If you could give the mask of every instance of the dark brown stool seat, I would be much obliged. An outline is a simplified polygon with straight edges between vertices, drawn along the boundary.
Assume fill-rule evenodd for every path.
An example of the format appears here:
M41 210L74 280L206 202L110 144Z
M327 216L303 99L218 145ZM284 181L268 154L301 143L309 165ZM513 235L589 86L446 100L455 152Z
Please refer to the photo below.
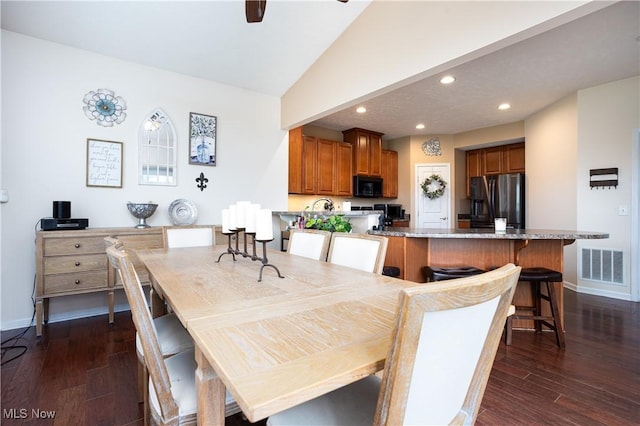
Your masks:
M425 266L423 269L423 275L427 282L453 279L466 277L481 274L487 272L483 270L475 267L468 266L454 267L442 268L444 267L435 267Z
M563 277L562 273L543 267L534 267L530 268L523 268L520 274L519 281L525 281L530 283L531 287L534 306L516 306L516 313L507 319L506 345L511 345L511 336L512 326L511 321L514 319L533 320L535 325L535 330L541 333L543 325L554 331L557 344L560 348L565 348L564 333L561 327L558 299L553 282L563 282ZM552 315L542 315L542 301L548 301ZM543 283L546 287L546 294L541 291ZM523 311L530 311L532 314L519 314Z
M392 266L384 266L383 268L382 275L393 277L399 277L400 275L400 270L398 267Z

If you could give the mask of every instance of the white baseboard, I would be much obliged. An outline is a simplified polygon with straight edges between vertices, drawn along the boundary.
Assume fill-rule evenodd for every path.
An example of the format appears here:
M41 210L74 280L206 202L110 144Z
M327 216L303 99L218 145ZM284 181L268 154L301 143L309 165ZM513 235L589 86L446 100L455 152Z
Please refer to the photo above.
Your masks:
M105 305L104 307L82 310L78 310L68 313L63 313L50 315L48 323L53 323L84 318L101 315L108 315L108 309ZM1 326L1 331L6 331L23 328L31 326L35 326L35 317L32 323L32 318L24 318L3 323ZM129 311L130 309L129 304L119 304L114 306L114 312L118 312Z
M616 299L630 301L632 300L631 295L627 293L623 293L605 290L603 289L597 289L581 286L565 281L564 283L564 287L578 293L599 296Z

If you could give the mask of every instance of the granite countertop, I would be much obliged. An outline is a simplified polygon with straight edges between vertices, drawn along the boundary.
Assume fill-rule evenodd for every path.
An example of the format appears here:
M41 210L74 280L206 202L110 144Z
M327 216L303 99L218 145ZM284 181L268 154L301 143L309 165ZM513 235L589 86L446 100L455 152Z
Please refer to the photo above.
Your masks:
M580 239L604 239L609 238L609 234L600 232L565 230L549 230L527 229L516 230L514 229L508 229L504 232L496 232L491 229L449 229L411 228L395 227L391 230L369 230L368 234L398 237L423 238L444 238L467 239L512 239L516 240L535 239L542 239L546 240L553 239L571 240Z

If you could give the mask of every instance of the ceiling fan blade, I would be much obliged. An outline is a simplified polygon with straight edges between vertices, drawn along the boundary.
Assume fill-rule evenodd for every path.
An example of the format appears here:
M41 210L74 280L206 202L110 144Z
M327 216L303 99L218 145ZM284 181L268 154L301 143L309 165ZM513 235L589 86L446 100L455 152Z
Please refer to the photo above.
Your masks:
M266 7L266 0L245 0L245 7L246 19L248 23L253 23L262 22L265 13Z

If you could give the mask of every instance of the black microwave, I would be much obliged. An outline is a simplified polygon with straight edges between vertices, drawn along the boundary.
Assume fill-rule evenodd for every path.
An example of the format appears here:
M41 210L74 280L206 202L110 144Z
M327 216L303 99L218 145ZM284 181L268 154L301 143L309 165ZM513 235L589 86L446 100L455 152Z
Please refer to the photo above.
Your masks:
M377 198L382 196L382 191L383 179L378 177L354 176L353 179L353 185L354 197L367 198Z

